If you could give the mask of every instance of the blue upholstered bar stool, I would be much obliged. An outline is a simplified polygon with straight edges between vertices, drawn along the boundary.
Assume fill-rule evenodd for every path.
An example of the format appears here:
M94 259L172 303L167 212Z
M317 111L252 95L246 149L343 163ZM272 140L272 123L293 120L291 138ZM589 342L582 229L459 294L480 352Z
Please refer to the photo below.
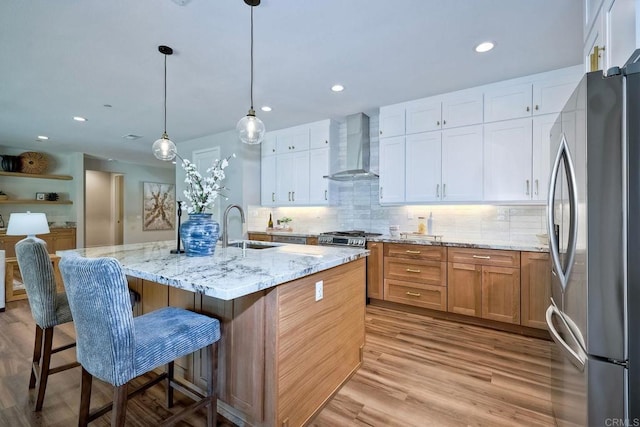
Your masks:
M53 339L54 327L72 321L72 317L65 292L57 293L53 266L45 244L41 241L26 239L17 243L15 247L17 260L24 283L32 315L36 324L35 339L32 366L29 384L30 389L37 387L37 395L34 409L39 412L42 408L46 388L49 375L79 366L79 363L75 362L54 367L50 367L52 354L74 347L76 342L53 348Z
M126 278L117 260L110 258L98 258L90 259L78 256L62 257L59 265L65 285L76 330L77 358L82 366L82 383L79 425L83 426L112 409L111 426L124 426L128 398L167 378L167 404L170 408L173 403L173 387L197 402L163 422L169 425L203 407L207 406L207 426L215 426L217 414L217 342L220 338L220 325L219 320L179 308L167 307L133 318ZM206 347L207 390L204 394L190 384L173 378L173 360ZM90 413L91 386L93 376L114 386L113 402ZM127 384L131 380L167 363L166 372L157 376L139 388L128 393Z

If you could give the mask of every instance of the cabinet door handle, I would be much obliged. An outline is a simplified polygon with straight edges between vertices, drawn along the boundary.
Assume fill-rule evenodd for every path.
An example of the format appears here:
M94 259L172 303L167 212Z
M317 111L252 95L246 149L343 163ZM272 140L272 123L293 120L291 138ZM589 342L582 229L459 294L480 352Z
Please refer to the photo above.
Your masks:
M446 198L446 184L443 184L443 188L442 195L443 198Z
M381 136L383 133L383 131L381 130L379 132Z
M325 144L328 144L328 140L325 140Z
M539 106L537 105L535 105L535 110L538 111L539 110Z
M295 201L295 191L294 191L290 194L292 194L292 201Z
M492 259L490 258L492 257L488 256L472 255L473 258L478 259L487 259L485 260Z
M535 193L533 194L538 195L539 193L539 181L537 178L535 181Z
M528 112L530 111L530 107L528 105L526 108L527 113Z
M443 120L443 125L446 125L446 120Z
M380 187L380 199L383 199L383 187Z
M408 291L407 290L406 295L416 297L420 297L421 295L422 294L418 293Z
M324 199L325 201L328 200L327 197L327 190L324 190Z
M291 201L291 192L288 192L288 201Z
M295 149L295 146L292 146L292 149Z
M413 273L419 273L422 271L418 269L412 269L408 268L407 267L406 272Z
M275 202L275 192L272 192L272 202Z
M406 253L411 254L419 254L422 252L418 250L406 250Z
M440 121L437 121L437 126L440 126Z
M437 184L436 189L436 197L439 198L440 196L440 184Z
M272 152L275 152L276 151L274 147L272 150Z
M530 189L529 187L530 183L529 179L527 179L526 182L526 195L530 195Z

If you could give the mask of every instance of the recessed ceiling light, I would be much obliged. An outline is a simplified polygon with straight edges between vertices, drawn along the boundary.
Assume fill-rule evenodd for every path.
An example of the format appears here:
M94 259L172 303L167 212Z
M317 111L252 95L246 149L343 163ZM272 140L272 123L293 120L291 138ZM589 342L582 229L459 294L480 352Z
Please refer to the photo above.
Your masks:
M262 105L261 110L265 112L269 112L272 111L272 108L268 106L263 106Z
M484 53L489 51L494 48L494 43L489 41L487 41L479 44L475 47L475 51L479 53Z
M339 84L336 84L332 86L331 89L333 92L340 92L344 90L344 86Z
M46 140L50 139L48 137L43 135L41 135L37 136L37 139L40 140Z
M79 116L75 116L74 115L73 120L80 122L86 122L87 120L86 118Z

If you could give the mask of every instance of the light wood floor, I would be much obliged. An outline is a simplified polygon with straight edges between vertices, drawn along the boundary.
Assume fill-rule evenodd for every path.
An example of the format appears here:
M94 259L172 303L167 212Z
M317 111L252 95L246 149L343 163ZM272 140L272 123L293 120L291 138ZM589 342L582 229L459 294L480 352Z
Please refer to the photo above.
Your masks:
M553 426L549 397L549 375L548 362L550 343L546 341L375 307L367 306L365 359L362 367L312 422L314 426ZM54 375L50 378L42 412L36 414L31 411L34 394L27 389L34 332L33 321L26 301L7 303L7 310L0 314L0 426L77 426L80 380L80 368ZM189 403L189 399L179 400L171 411L164 408L164 391L161 385L129 401L127 426L152 426ZM92 398L95 405L103 404L111 398L111 387L95 380ZM54 337L56 345L73 340L72 325L65 325ZM206 417L203 412L200 417L190 419L179 426L204 426ZM75 349L56 356L56 362L74 361ZM111 420L108 414L90 425L107 427ZM219 416L218 426L233 426L227 420Z

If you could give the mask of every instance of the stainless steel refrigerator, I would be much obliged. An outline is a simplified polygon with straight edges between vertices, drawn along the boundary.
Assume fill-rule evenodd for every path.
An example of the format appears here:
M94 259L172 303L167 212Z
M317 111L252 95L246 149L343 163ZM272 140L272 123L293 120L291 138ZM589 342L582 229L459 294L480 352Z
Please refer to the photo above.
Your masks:
M551 358L551 382L553 410L557 425L600 426L640 425L640 342L640 72L640 48L622 68L609 70L606 77L600 72L589 73L584 76L565 106L551 130L551 170L547 207L552 275L552 296L546 315L547 324L554 342Z

